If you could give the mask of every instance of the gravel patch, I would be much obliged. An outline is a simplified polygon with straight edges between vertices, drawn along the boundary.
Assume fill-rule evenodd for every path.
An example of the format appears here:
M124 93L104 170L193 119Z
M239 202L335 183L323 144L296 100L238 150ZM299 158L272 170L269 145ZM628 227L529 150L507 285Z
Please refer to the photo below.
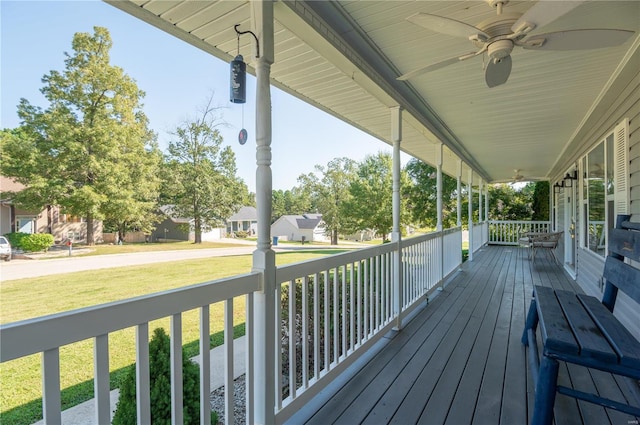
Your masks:
M245 375L243 374L234 380L234 424L246 425L246 384ZM218 424L225 424L225 387L223 386L211 392L210 402L212 410L217 412L218 416Z

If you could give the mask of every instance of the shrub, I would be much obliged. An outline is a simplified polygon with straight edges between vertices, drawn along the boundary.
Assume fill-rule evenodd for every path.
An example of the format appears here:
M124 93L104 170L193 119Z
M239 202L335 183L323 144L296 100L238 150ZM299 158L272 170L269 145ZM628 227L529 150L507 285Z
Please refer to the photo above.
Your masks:
M19 249L23 249L22 246L22 240L30 235L28 233L14 232L13 232L4 235L9 241L13 248Z
M235 232L235 236L238 238L247 238L248 236L248 232L240 230L236 231Z
M21 240L23 250L29 252L47 251L54 243L54 239L53 235L49 234L40 234L31 234Z
M171 390L170 359L170 339L163 328L157 328L149 344L150 374L151 422L155 424L171 424ZM185 424L199 424L199 367L185 356L183 348L183 408ZM121 425L136 424L136 374L135 365L132 365L126 375L120 388L120 395L113 421L113 425Z

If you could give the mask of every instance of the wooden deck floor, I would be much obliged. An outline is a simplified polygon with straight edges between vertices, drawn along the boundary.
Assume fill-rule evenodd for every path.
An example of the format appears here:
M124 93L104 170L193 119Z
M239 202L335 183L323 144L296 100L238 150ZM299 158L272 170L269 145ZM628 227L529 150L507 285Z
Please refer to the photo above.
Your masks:
M533 404L533 385L527 366L526 351L520 340L534 284L580 290L565 272L541 252L533 265L517 247L487 247L474 256L474 262L465 264L462 271L361 369L353 374L328 400L317 399L287 422L325 425L330 424L525 424L529 422ZM637 383L578 367L561 365L560 383L586 389L596 388L599 393L614 399L639 404ZM555 416L557 424L606 424L621 425L638 424L637 418L559 395L556 400Z

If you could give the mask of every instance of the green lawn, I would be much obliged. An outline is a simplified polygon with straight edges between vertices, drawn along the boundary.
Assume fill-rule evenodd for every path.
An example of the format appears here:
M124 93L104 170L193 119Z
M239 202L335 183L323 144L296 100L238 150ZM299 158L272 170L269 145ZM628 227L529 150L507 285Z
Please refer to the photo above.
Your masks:
M91 247L80 245L74 245L75 248L86 248L92 251L86 253L78 254L83 256L94 255L121 254L126 253L144 252L157 251L182 250L241 247L248 246L245 244L241 244L214 242L203 242L199 245L192 242L181 241L179 242L153 243L127 243L122 245L100 244Z
M128 298L249 272L251 268L251 255L222 257L90 271L2 282L0 287L1 307L0 322L6 323ZM41 418L41 395L40 354L0 364L0 421L3 425L31 423ZM93 367L92 340L61 347L60 354L63 410L93 397ZM112 389L117 387L126 367L135 361L135 342L134 329L130 328L109 334L111 381ZM183 341L189 357L198 354L198 310L183 313ZM276 260L279 265L321 257L343 251L335 249L277 253ZM212 346L220 344L223 321L223 303L211 305L211 320ZM244 334L245 301L244 297L234 300L234 322L236 336ZM150 322L150 335L157 326L169 330L169 318ZM128 247L133 245L115 246L115 248Z

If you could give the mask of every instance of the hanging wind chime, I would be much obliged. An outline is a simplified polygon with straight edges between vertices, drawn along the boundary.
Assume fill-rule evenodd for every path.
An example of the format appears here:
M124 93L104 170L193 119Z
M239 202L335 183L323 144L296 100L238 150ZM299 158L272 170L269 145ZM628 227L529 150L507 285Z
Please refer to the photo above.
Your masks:
M240 52L240 35L250 33L255 38L257 51L256 58L259 58L259 42L257 36L251 31L238 31L239 23L234 26L237 36L237 54L233 61L230 64L230 101L233 103L242 104L242 128L239 133L238 138L239 143L243 145L246 143L248 136L246 129L244 127L244 103L246 103L246 65Z

